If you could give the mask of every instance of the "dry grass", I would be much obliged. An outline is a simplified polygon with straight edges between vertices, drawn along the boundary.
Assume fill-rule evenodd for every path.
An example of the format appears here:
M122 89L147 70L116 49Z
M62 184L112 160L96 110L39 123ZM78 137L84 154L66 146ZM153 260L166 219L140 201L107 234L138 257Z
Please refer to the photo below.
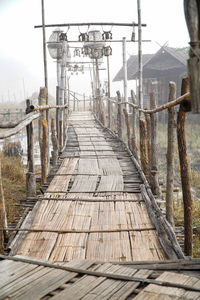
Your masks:
M20 200L24 198L26 194L26 189L25 172L24 167L21 161L21 158L11 157L9 157L5 156L1 151L0 153L0 157L2 164L2 179L4 194L5 201L6 205L6 209L8 221L8 223L14 222L15 218L19 215L19 207L14 204L19 204Z

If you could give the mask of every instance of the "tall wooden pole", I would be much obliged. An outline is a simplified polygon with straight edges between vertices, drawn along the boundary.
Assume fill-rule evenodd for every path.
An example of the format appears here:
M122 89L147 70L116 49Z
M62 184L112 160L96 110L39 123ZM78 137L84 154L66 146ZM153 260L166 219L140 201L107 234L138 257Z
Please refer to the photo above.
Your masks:
M155 114L151 114L151 179L150 177L152 191L154 195L158 196L156 197L161 197L161 192L159 184L158 173L158 152L157 148L158 146L158 139L157 135L158 127L157 128L158 124L157 125L158 120L157 113L153 113ZM156 108L156 102L155 95L154 93L150 93L150 108L152 109Z
M173 208L173 200L174 180L174 162L175 142L175 125L174 127L175 121L175 112L174 107L168 109L168 136L167 157L167 176L166 197L166 218L170 224L174 227ZM170 90L169 95L169 101L172 101L176 99L176 85L174 82L170 82L169 85Z
M122 47L123 53L123 75L124 91L124 101L127 102L128 102L127 89L127 67L126 52L126 39L127 38L123 37Z
M42 23L43 39L43 52L44 68L44 72L45 86L47 91L46 98L46 103L48 106L48 80L47 67L47 63L46 46L46 38L45 21L45 15L44 0L41 0L42 14ZM46 118L48 122L48 109L46 112Z
M142 32L141 15L141 9L140 0L137 0L138 12L138 63L139 81L139 105L142 109L143 107L143 77L142 70L143 72L142 63ZM141 116L141 111L140 114Z
M181 176L182 188L183 197L184 211L184 231L185 235L184 244L184 251L187 256L192 256L193 229L193 225L192 214L193 205L191 191L190 177L189 170L189 166L187 156L186 137L185 126L186 112L188 109L188 102L187 100L181 104L178 114L177 123L177 132L178 146L180 165ZM182 95L188 91L189 87L189 83L188 78L183 78L182 82L182 86L181 93Z
M107 68L108 84L108 99L110 99L110 69L109 60L109 56L107 56ZM111 103L112 102L108 101L108 128L111 128Z
M2 179L1 164L1 159L0 161L0 228L1 226L0 233L0 252L3 253L4 251L4 243L6 238L7 240L7 234L5 229L7 226L7 218L6 214L5 201L3 189Z
M30 124L26 126L27 134L27 157L28 167L28 171L26 175L27 196L28 197L34 197L36 194L36 181L35 174L34 155L34 143L33 126L32 121ZM25 101L27 106L26 110L26 114L28 114L30 111L30 101L29 99Z

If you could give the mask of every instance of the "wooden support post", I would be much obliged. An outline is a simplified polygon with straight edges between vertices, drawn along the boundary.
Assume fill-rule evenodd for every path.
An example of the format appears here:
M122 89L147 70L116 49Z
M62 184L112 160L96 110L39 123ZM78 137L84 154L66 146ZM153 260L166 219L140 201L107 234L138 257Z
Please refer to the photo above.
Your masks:
M111 129L111 105L112 105L110 101L108 99L107 103L108 111L108 128Z
M117 91L117 98L118 102L117 109L117 133L120 139L121 138L122 140L122 108L120 104L119 104L121 101L121 96L119 91Z
M52 156L52 165L55 166L56 166L58 158L58 151L59 147L58 142L56 135L55 128L55 122L53 118L51 120L51 138L53 147Z
M199 0L184 0L184 4L185 16L188 29L190 37L190 50L189 55L190 57L188 61L188 68L190 84L191 99L192 109L193 113L200 113L200 59L199 61L200 53L200 4Z
M57 107L56 112L56 127L57 139L59 136L59 110ZM59 86L56 86L56 105L59 105Z
M147 132L146 121L144 119L140 118L139 122L140 130L140 157L142 169L148 181L149 181L149 172L148 159L148 155L147 138Z
M153 114L151 114L151 174L150 183L152 191L152 193L158 197L161 197L161 190L159 185L158 174L158 158L157 147L158 143L157 138L157 113ZM150 105L151 109L157 108L156 107L156 102L155 95L154 93L150 93Z
M173 205L174 177L174 162L175 142L175 112L174 107L168 109L168 135L167 158L167 174L166 195L166 218L169 223L174 227L174 220L173 216L174 214L173 209ZM170 82L169 85L169 102L175 100L176 98L176 85L174 82Z
M27 155L28 171L26 175L26 181L27 197L34 197L36 194L36 180L35 175L34 156L34 139L33 126L32 121L30 124L26 126L27 134ZM26 112L27 115L30 111L30 99L26 100L26 107L27 105Z
M102 100L102 123L104 126L105 128L106 124L106 115L104 102Z
M43 120L46 119L46 115L45 111L41 111L40 116L38 120L39 137L40 153L42 149L42 135L43 127L42 123L43 125ZM46 104L46 89L44 88L40 88L39 99L39 105L41 106L45 106Z
M7 218L5 205L5 201L3 187L2 180L2 176L1 159L0 162L0 253L3 253L4 251L4 242L7 241L7 233L5 229L3 228L7 228Z
M86 101L85 94L83 94L84 107L84 111L86 111Z
M60 152L62 148L62 144L63 140L62 142L63 135L62 133L63 129L62 131L63 127L63 124L61 119L59 122L59 150Z
M48 139L48 124L46 120L43 120L43 131L42 148L42 157L41 172L42 184L46 184L47 180L47 161L48 155L47 151Z
M127 138L128 148L131 149L131 140L130 125L130 120L129 115L126 108L124 108L123 111L125 119L127 134Z
M150 173L151 157L151 120L150 115L146 113L145 115L145 119L147 128L147 151L148 157L149 173L149 179L150 177Z
M178 146L180 165L181 176L182 188L183 197L184 211L184 231L185 235L184 244L184 251L187 256L192 256L193 229L192 214L193 205L192 201L191 188L189 170L189 166L187 157L186 136L185 127L186 111L188 111L188 107L189 101L185 100L180 106L178 114L177 123L177 132ZM183 78L182 83L182 88L181 93L184 94L189 88L188 78Z
M132 108L132 116L133 120L132 129L133 127L132 134L131 142L132 146L132 152L134 156L137 160L139 160L138 153L137 141L136 136L136 121L137 117L136 113L137 115L136 109ZM133 90L131 90L131 96L132 102L135 106L136 104L136 98L135 94Z

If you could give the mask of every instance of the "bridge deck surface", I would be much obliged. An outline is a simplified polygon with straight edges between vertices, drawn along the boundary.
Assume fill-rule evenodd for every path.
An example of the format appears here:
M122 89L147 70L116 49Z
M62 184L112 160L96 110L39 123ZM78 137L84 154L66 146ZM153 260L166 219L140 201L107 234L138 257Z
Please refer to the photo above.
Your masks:
M37 203L31 215L23 225L26 229L29 223L30 232L39 228L40 232L19 233L23 237L16 254L52 261L69 261L75 259L85 259L107 261L128 261L151 260L162 260L167 258L158 238L157 232L149 217L140 189L141 179L138 172L129 155L122 147L119 141L102 128L95 120L90 112L75 112L71 114L68 132L68 140L60 160L60 165L44 195L45 199Z

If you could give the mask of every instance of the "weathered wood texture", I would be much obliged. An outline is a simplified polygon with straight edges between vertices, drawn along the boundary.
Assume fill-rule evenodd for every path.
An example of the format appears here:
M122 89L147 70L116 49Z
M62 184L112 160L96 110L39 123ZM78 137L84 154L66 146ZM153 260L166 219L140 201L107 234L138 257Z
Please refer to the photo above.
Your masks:
M158 124L157 126L157 113L153 114L151 114L151 175L150 179L151 187L153 194L159 197L161 197L161 192L159 184L158 173L158 154L157 149L158 145L157 128ZM151 109L156 109L156 102L155 95L156 94L152 93L150 95L150 105Z
M129 153L123 150L121 142L97 123L89 112L73 112L70 118L70 125L68 129L68 142L60 158L61 164L41 200L37 202L39 206L30 217L32 221L27 226L25 222L22 228L29 228L29 232L19 232L18 246L15 252L11 243L12 254L25 255L53 261L66 261L74 259L96 259L104 261L114 260L112 261L159 260L165 259L173 253L172 257L177 257L173 249L166 252L161 243L162 238L150 218L140 186L146 179L138 170ZM169 240L167 244L169 249L174 248ZM38 232L31 232L31 229L35 230L44 228ZM14 244L18 241L16 236ZM20 237L25 234L25 239Z
M149 168L148 153L147 136L147 129L145 119L140 118L142 119L139 120L140 136L140 158L142 169L148 181L149 181Z
M167 156L167 174L166 195L166 217L169 223L174 227L173 199L174 195L173 191L174 189L174 168L175 136L175 112L174 108L169 108L168 111L168 135ZM170 82L169 85L169 102L174 100L176 97L176 85L174 82Z
M4 240L5 242L6 233L5 229L7 226L7 218L5 204L4 192L3 188L2 177L1 158L0 161L0 227L1 225L0 234L0 250L2 254L4 251Z
M47 176L48 160L48 125L46 120L43 120L42 125L43 134L41 135L43 136L42 141L41 161L41 174L42 184L46 184L47 180Z
M36 184L35 171L34 152L34 139L33 124L32 122L26 126L27 136L27 163L28 171L26 175L26 185L27 197L34 197L36 193ZM30 107L30 100L26 100L26 106L27 104L26 112L29 113Z
M58 158L58 153L59 147L58 140L56 134L55 125L55 121L52 117L51 122L51 137L53 149L52 154L52 165L55 166L56 166Z
M190 57L188 61L188 68L190 83L190 89L192 101L192 111L195 113L200 113L200 60L199 62L200 53L200 4L198 0L184 0L185 17L186 19L187 24L190 37Z
M190 176L189 169L189 165L187 157L186 135L185 128L186 111L188 106L187 107L187 103L180 105L177 120L177 134L178 146L180 165L181 177L182 189L184 209L184 229L185 235L184 250L186 255L192 256L192 246L193 234L192 223L193 225L192 214L193 204L191 190ZM188 87L188 79L184 78L182 82L182 92L183 94Z
M155 262L144 261L139 264L133 263L113 263L83 260L76 260L66 263L58 263L54 264L39 260L22 257L8 257L0 255L0 268L3 275L0 282L0 299L14 299L23 300L28 299L32 300L41 299L97 299L101 300L112 299L121 299L125 300L132 299L180 299L199 299L200 295L200 282L198 269L200 264L200 260L183 261ZM184 274L188 270L194 268L193 272ZM174 271L168 271L171 267Z
M117 131L119 138L122 138L122 107L123 106L119 105L117 107ZM117 93L118 105L121 101L121 96L119 91L117 91Z

